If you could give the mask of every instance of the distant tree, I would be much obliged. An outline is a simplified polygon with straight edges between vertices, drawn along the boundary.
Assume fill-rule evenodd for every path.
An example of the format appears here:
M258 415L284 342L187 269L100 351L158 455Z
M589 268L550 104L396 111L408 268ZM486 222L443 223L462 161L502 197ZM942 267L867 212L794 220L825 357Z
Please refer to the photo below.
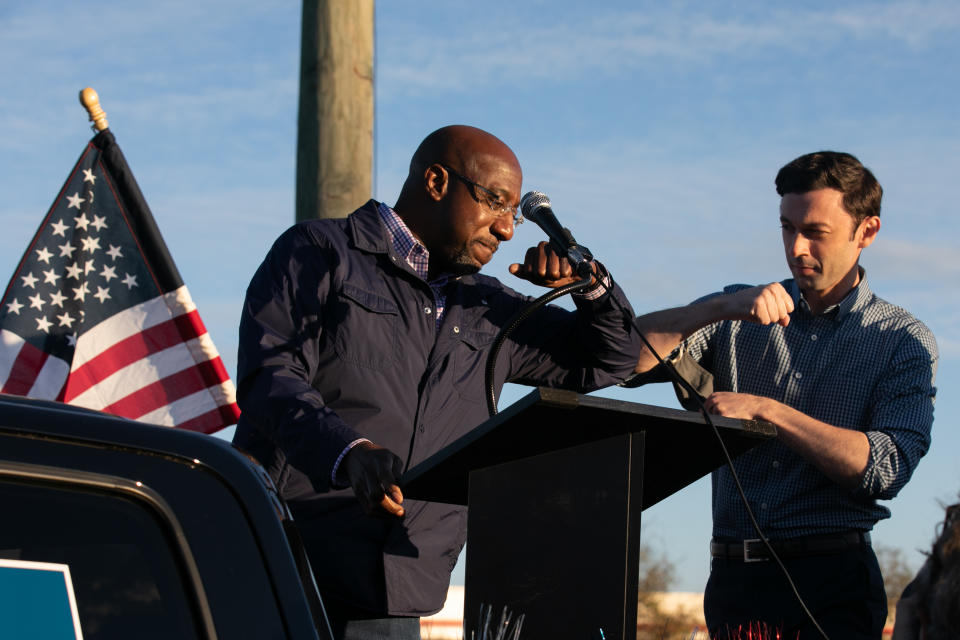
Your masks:
M638 590L640 603L651 607L655 605L653 594L669 590L675 580L675 567L664 554L656 552L647 546L641 544L640 553L639 585Z
M916 572L916 568L911 568L902 549L875 543L874 549L877 556L880 568L883 576L889 611L892 612L904 589L911 580Z
M641 545L638 596L638 606L637 619L642 628L638 631L637 640L658 640L674 637L686 637L691 627L690 621L675 616L663 611L658 598L658 594L669 590L675 580L675 567L664 554L658 552L645 545ZM680 636L675 635L680 632Z

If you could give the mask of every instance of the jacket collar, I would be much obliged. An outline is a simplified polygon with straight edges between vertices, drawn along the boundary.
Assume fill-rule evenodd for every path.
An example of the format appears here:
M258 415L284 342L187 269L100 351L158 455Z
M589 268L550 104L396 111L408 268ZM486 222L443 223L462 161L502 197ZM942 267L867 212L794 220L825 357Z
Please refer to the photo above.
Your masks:
M387 235L377 210L380 203L372 199L348 216L348 224L349 234L353 245L359 250L371 253L394 254Z

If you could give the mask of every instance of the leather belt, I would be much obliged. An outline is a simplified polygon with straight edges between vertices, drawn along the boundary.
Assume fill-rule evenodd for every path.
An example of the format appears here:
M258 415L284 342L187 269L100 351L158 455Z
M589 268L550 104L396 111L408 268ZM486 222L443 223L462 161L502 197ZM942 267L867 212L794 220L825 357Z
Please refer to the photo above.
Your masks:
M780 540L771 540L770 543L777 555L781 558L834 553L845 551L865 545L869 545L871 541L869 532L850 531L841 533L816 535ZM710 546L711 556L715 557L754 562L767 561L771 559L768 549L761 539L749 539L740 541L724 541L712 540Z

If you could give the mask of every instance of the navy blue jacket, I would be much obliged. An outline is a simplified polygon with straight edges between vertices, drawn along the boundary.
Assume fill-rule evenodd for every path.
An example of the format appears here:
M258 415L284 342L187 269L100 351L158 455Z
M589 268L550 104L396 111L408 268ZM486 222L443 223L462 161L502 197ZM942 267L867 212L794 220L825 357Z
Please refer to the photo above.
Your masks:
M484 364L492 342L510 317L530 300L489 277L476 275L451 280L446 289L446 307L439 331L435 324L433 291L395 253L372 200L345 219L310 221L293 226L278 239L249 284L241 319L238 370L238 399L242 413L233 442L258 458L268 469L293 511L304 538L321 592L365 609L393 615L427 615L442 608L452 570L465 539L466 513L463 507L406 500L403 519L366 517L350 490L331 487L331 468L347 444L361 436L396 453L409 469L488 418L484 389ZM577 312L549 305L519 327L504 344L496 371L497 395L506 381L587 391L617 383L632 373L640 351L639 339L627 326L634 313L618 287L593 302L576 297Z

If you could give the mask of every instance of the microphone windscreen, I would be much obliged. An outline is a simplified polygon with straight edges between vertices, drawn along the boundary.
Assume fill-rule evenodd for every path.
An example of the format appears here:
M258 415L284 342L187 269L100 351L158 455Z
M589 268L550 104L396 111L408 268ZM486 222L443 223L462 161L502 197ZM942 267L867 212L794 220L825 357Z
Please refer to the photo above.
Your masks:
M538 209L545 207L550 208L551 204L550 200L544 193L537 191L530 191L521 198L521 212L523 216L533 219Z

